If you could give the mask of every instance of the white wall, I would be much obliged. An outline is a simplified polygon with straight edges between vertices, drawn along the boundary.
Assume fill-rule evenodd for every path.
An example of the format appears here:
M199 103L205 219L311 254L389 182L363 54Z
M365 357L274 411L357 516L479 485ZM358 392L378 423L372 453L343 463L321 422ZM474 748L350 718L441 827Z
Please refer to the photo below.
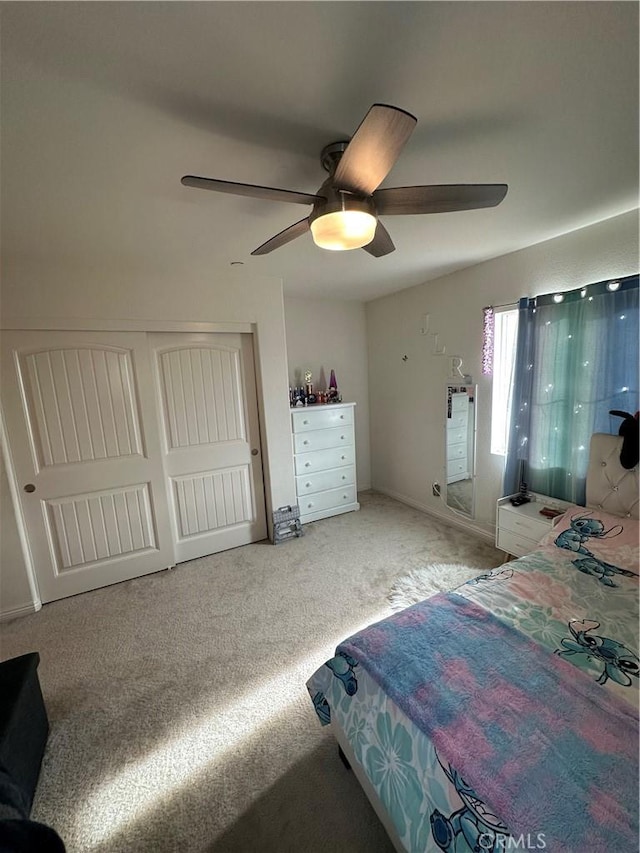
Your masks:
M159 269L152 279L131 271L115 257L109 265L96 266L69 264L50 267L34 258L5 258L2 299L2 323L13 327L36 322L46 326L53 321L71 324L76 321L92 329L92 322L127 319L158 322L252 323L255 331L256 365L260 410L267 509L270 519L272 508L296 502L289 417L286 349L282 282L278 279L247 276L233 270L225 280L214 280L185 269L175 278L169 271ZM18 580L8 574L4 584L2 610L10 609L22 595L23 576ZM3 534L13 537L15 530L13 507L4 500L0 509L0 523Z
M21 545L18 534L3 456L0 453L0 516L1 520L0 539L0 614L6 618L33 610L33 601Z
M366 304L369 354L372 486L428 510L457 520L431 492L431 483L444 480L444 386L450 371L450 356L457 355L465 359L463 368L478 383L478 403L476 528L489 534L495 521L495 502L501 491L503 458L490 454L491 379L481 375L482 307L515 302L521 297L574 288L587 283L638 272L638 211L634 211L540 244ZM434 338L420 334L423 314L429 314L430 331L438 334L438 346L446 346L446 356L433 355Z
M364 304L360 302L286 297L284 301L289 375L289 385L302 385L306 369L312 372L314 388L319 388L320 371L323 367L328 386L331 368L335 370L339 390L344 402L356 402L355 418L357 478L358 490L370 489L369 414L366 321Z

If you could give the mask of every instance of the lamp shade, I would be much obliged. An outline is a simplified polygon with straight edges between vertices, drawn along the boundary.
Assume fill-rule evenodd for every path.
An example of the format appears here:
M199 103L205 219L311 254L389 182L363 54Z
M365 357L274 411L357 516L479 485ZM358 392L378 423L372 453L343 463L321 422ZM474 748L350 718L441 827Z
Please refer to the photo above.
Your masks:
M373 240L377 224L376 218L370 213L360 210L339 210L319 216L312 221L310 226L314 242L322 248L334 251L356 249L366 245Z

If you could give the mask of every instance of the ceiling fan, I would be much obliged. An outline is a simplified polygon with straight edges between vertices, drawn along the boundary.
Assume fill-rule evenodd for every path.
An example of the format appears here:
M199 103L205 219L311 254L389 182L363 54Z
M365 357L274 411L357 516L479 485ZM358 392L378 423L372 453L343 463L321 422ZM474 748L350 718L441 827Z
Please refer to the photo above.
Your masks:
M325 147L321 154L321 164L330 174L315 194L305 193L189 175L182 176L181 183L185 186L268 200L312 205L312 213L271 238L253 251L251 255L265 255L311 230L315 244L330 251L362 248L374 257L381 257L396 250L391 238L378 216L437 213L497 206L504 198L508 188L506 184L442 185L378 188L392 168L418 122L413 115L397 107L374 103L349 142L336 142Z

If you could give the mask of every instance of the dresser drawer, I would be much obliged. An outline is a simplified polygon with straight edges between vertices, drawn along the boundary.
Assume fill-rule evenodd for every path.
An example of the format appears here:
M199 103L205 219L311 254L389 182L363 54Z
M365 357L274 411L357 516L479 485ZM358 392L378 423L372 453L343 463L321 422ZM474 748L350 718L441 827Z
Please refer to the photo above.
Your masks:
M356 489L355 485L349 485L342 488L329 490L307 496L301 496L299 502L301 517L316 512L336 507L345 506L356 502Z
M522 512L515 512L505 507L500 507L498 515L498 525L501 530L506 530L532 541L536 544L550 529L550 523L543 519L538 519ZM539 507L539 504L533 503L527 506Z
M467 394L461 395L457 395L453 394L451 401L451 408L452 414L458 414L462 412L468 412L469 404L469 398Z
M297 433L340 426L353 423L353 407L333 407L329 404L316 409L310 408L304 408L300 411L292 411L292 428L294 433Z
M453 412L450 418L447 419L447 430L458 429L462 428L466 429L468 422L468 411L462 412Z
M466 457L447 462L447 477L450 482L452 477L456 477L460 479L462 475L466 476L468 471L467 459Z
M342 448L341 447L315 451L295 455L295 472L297 476L333 468L342 467L355 464L355 458L354 445Z
M332 428L320 430L316 430L294 434L294 452L298 453L350 445L354 443L354 436L352 427L349 424L342 428Z
M466 464L467 450L467 446L466 442L461 444L454 444L447 447L447 462L455 460L460 460L464 459Z
M535 550L538 542L514 532L500 528L498 532L497 547L509 554L519 557L523 556Z
M457 428L447 428L447 446L452 445L460 443L467 443L467 428Z
M354 466L347 466L347 467L328 470L296 477L296 493L301 499L304 495L331 489L338 488L342 486L353 485L355 482L355 471Z

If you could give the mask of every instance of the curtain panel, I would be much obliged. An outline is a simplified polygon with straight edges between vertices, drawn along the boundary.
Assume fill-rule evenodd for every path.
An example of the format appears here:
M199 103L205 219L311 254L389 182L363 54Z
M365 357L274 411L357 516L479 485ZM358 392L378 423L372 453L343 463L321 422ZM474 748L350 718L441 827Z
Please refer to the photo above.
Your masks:
M595 283L576 290L520 300L519 323L513 387L512 412L504 480L503 494L517 493L521 479L527 482L529 490L584 505L590 437L595 432L617 434L622 420L608 413L612 408L634 413L639 409L639 326L638 275L611 281Z

